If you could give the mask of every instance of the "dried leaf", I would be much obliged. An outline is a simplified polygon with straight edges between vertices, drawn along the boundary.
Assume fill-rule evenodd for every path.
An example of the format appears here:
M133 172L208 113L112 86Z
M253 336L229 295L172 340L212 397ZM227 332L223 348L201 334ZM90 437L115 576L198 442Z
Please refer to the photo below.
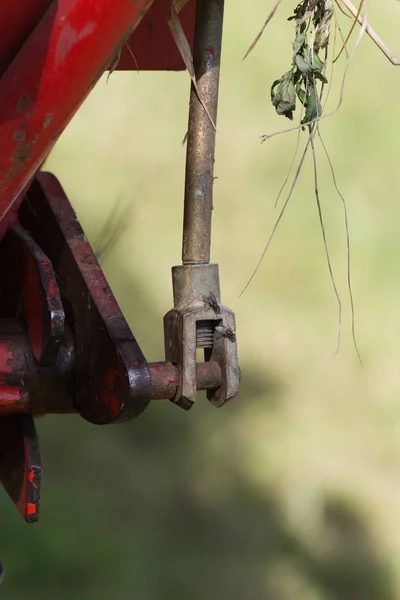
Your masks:
M309 59L312 65L313 69L313 71L312 71L316 78L320 80L324 83L328 83L328 81L323 72L325 65L324 63L316 52L311 52L311 50L309 47Z
M277 114L285 116L291 120L293 119L293 112L296 107L296 91L293 79L293 72L291 71L285 73L280 80L276 80L272 86L271 91L271 100L273 105L276 109Z
M106 80L106 84L108 84L108 81L110 77L117 67L119 63L121 56L121 47L118 51L118 52L115 59L111 65L110 65L108 74Z
M307 20L312 16L314 10L321 1L322 0L310 0L306 11L300 21L300 24L304 23Z
M303 47L306 38L305 33L300 33L296 38L294 43L293 46L293 50L294 56L300 52Z
M307 97L305 117L304 118L303 123L309 123L320 116L321 116L322 112L322 107L316 90L313 86L309 86L307 93Z
M262 36L264 32L264 31L271 20L274 16L282 0L278 0L270 13L267 18L262 28L247 51L243 59L244 60L250 53L254 48Z
M316 52L313 52L312 55L311 62L314 68L314 71L317 71L322 72L324 68L324 63Z
M386 45L383 41L367 22L364 27L365 16L364 19L359 12L350 0L340 0L343 5L347 8L352 15L358 22L368 35L374 42L381 51L388 59L394 66L400 66L400 60ZM344 46L346 46L346 42L344 42Z
M188 2L190 0L173 0L173 5L176 13L177 13L178 15Z
M302 57L302 55L298 54L295 57L295 63L297 67L302 74L312 73L314 69L310 61L306 59Z
M304 105L305 104L306 96L305 91L301 86L301 82L299 82L296 86L296 92L299 99L301 103L302 104Z
M317 79L319 79L325 83L327 83L327 79L323 74L324 64L320 58L316 53L311 51L310 47L307 44L303 49L302 54L295 54L294 61L296 66L299 72L303 75L314 74Z
M315 36L314 43L314 49L317 53L321 49L325 49L328 45L330 37L330 29L332 18L334 14L334 5L333 0L324 0L324 2L321 11L320 18L316 26Z

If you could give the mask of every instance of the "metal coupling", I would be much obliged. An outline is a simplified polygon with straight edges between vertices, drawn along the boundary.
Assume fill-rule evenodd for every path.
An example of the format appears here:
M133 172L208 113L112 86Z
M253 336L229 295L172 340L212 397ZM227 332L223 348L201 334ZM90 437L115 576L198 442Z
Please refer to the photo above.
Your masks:
M173 402L188 410L195 403L196 392L200 387L196 374L196 356L198 348L204 350L204 371L218 363L221 372L220 387L216 389L208 389L207 396L214 406L221 406L239 392L239 374L234 312L221 305L218 265L210 263L211 229L213 198L215 141L215 126L217 115L224 5L224 0L203 0L197 2L194 44L194 66L197 84L197 89L192 85L190 98L185 187L182 256L183 265L172 267L174 307L164 318L165 349L166 361L179 367L179 380Z
M196 361L197 349L204 349L204 362L214 361L219 364L221 372L221 386L217 389L208 391L207 396L213 405L219 407L238 393L240 373L238 364L235 317L233 312L220 304L219 272L217 263L204 265L174 266L172 270L174 301L174 308L164 316L165 349L166 361L180 367L180 374L175 397L172 402L187 410L194 404L197 390L196 371Z

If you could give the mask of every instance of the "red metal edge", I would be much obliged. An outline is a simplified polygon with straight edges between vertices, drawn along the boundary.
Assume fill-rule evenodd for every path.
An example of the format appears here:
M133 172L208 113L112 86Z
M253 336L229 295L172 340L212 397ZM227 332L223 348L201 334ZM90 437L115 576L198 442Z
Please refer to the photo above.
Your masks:
M62 301L66 310L66 319L69 323L74 342L74 405L82 416L93 423L102 424L136 418L149 405L151 398L151 383L148 364L137 342L121 312L117 302L108 285L104 275L60 183L52 174L42 172L37 174L34 183L29 191L29 201L20 211L21 225L29 231L54 266Z
M155 0L135 32L131 35L123 49L116 70L137 70L143 71L150 70L184 70L185 66L168 27L168 22L170 15L171 0ZM0 74L3 74L39 22L53 0L18 0L17 6L15 0L0 0ZM180 13L179 17L190 45L192 46L194 31L196 0L189 0Z
M59 0L52 4L0 80L0 221L26 186L45 158L65 127L102 74L110 65L121 46L146 13L153 0Z

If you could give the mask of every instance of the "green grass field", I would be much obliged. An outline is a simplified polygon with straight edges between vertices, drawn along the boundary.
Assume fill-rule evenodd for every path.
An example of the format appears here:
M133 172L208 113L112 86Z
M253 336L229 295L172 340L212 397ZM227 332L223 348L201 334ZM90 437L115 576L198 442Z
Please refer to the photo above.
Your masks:
M8 572L3 591L8 600L30 597L68 599L124 599L331 600L392 600L400 598L400 271L400 74L365 36L349 70L343 105L336 116L320 124L349 213L352 254L352 275L358 342L369 381L367 388L352 342L346 266L346 241L341 200L335 192L325 156L318 147L319 181L331 257L343 303L342 346L336 358L337 306L328 272L315 200L311 156L260 271L244 295L238 298L258 260L278 213L272 208L291 161L297 134L276 137L260 146L259 136L287 126L289 122L277 116L270 102L270 84L289 67L293 27L286 20L293 6L285 1L249 59L241 59L272 6L272 1L227 2L218 127L212 258L219 263L223 303L235 311L243 382L239 398L218 411L202 397L187 415L170 404L152 406L135 424L97 429L73 417L48 417L39 424L45 468L41 524L30 529L22 523L4 494L1 499L3 520L0 552ZM185 150L181 142L186 130L189 81L186 73L116 73L100 82L57 144L46 166L60 178L94 247L99 249L111 211L126 211L127 226L104 259L103 268L130 325L149 360L163 359L162 317L172 306L170 267L180 263ZM390 47L399 52L400 5L393 0L373 1L368 18ZM338 101L343 59L335 70L330 106Z

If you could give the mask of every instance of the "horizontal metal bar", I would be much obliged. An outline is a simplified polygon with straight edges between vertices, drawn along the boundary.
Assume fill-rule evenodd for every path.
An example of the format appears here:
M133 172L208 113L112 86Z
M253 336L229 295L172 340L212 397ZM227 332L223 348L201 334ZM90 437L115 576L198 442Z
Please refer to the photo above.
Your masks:
M37 415L50 414L64 414L75 413L73 396L69 396L67 382L73 380L74 374L73 360L69 365L68 356L74 356L65 352L66 357L60 370L49 368L42 369L35 363L27 335L21 322L15 319L0 319L0 416L27 413L32 413ZM151 400L173 400L176 394L179 380L179 367L165 362L148 363L151 382ZM219 364L214 361L197 363L197 390L214 390L219 388L221 384L221 372Z
M160 362L158 363L150 363L149 366L151 380L152 394L152 400L160 399L167 399L171 400L175 397L179 380L179 368L169 363ZM214 361L197 363L196 367L197 379L197 390L214 390L219 388L221 384L221 372L219 364Z

